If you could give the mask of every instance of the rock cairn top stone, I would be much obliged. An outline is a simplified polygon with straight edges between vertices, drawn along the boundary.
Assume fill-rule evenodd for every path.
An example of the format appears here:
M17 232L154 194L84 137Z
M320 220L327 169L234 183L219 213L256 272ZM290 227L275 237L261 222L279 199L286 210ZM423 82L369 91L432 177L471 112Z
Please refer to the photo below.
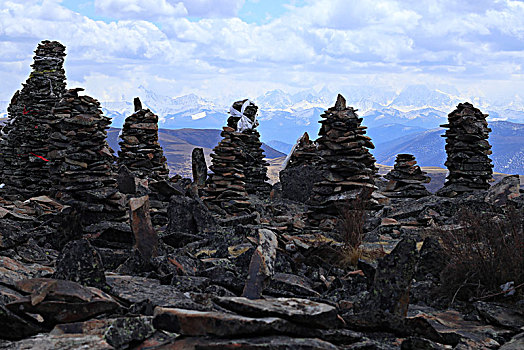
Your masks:
M491 131L486 120L487 115L483 113L471 104L466 102L458 105L456 110L448 115L448 123L440 126L448 129L443 136L446 138L446 146L447 160L445 164L449 171L446 182L443 188L436 193L445 196L454 196L461 193L477 190L485 190L490 187L489 182L492 178L493 170L493 165L489 156L492 152L488 139Z
M343 96L338 95L336 104L322 114L321 127L317 141L318 145L319 167L323 173L323 179L315 183L310 201L311 210L309 214L311 224L319 225L324 218L338 215L338 206L353 200L365 189L370 193L375 190L374 177L377 171L374 158L368 150L375 147L369 137L365 135L366 126L361 126L362 118L357 117L356 110L351 107L346 107L346 102Z
M85 224L97 223L101 221L119 218L125 215L124 198L117 188L117 177L112 168L114 159L113 152L106 142L107 132L111 120L102 113L99 102L90 96L80 96L78 92L83 91L82 87L66 91L54 110L56 118L49 140L52 150L49 154L54 191L57 198L78 209Z
M24 84L22 90L15 93L8 108L8 120L1 132L0 156L0 170L2 177L6 184L5 190L8 194L17 195L26 198L42 194L48 194L50 189L49 168L47 157L49 146L48 139L51 128L50 124L57 118L52 114L52 109L60 98L65 89L65 72L63 68L65 53L65 46L56 41L42 41L36 49L31 74Z
M418 198L430 195L431 194L422 183L429 183L432 179L426 175L416 163L417 163L414 156L410 154L398 154L395 163L394 168L388 173L384 177L389 180L383 195L394 198Z
M158 141L158 116L149 110L143 108L139 98L134 98L135 113L127 117L123 126L120 145L117 162L119 166L124 165L139 178L145 179L147 178L157 180L166 179L169 174L166 158L164 156L162 148Z

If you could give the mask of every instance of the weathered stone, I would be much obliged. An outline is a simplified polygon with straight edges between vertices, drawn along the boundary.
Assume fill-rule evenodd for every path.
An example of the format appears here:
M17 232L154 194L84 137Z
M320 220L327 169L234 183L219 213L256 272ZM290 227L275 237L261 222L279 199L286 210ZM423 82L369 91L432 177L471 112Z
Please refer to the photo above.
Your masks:
M199 200L181 196L173 196L169 204L168 211L169 224L166 230L167 233L176 233L178 232L192 234L201 234L212 231L216 226L215 220L203 203Z
M417 281L422 281L428 278L428 276L436 280L440 280L440 274L445 267L447 263L445 254L437 238L429 235L424 241L420 251L420 258L417 264L415 276L414 276Z
M505 204L510 200L516 198L520 196L520 179L518 175L514 175L510 176L507 176L497 183L490 188L486 196L485 201L496 206L501 206Z
M203 349L213 350L232 349L247 349L256 350L261 349L295 350L334 350L338 348L332 344L322 340L314 338L295 338L284 336L267 336L265 337L253 337L242 339L199 338L194 338L190 337L178 340L165 347L167 349L186 349L190 350Z
M298 164L300 165L289 166L279 172L279 176L282 187L282 197L304 203L308 201L313 193L312 191L315 183L321 181L322 177L322 173L317 166L306 164Z
M265 229L259 229L259 243L257 248L253 254L250 262L248 275L242 296L251 299L260 299L264 289L268 284L274 272L274 267L276 256L276 252L278 244L276 235L272 231Z
M524 324L524 312L517 309L519 308L511 308L493 303L490 303L478 301L479 302L475 302L475 308L484 319L491 324L516 331L519 331Z
M88 287L84 287L74 282L61 280L38 279L23 280L16 283L16 287L31 295L19 299L6 305L9 310L13 312L21 312L39 314L44 318L46 324L50 324L74 322L87 319L100 314L112 311L118 308L119 304L109 296L96 288Z
M107 330L104 337L108 344L117 349L125 349L133 347L135 345L140 343L152 335L156 331L152 325L152 317L137 317L133 318L129 317L130 318L120 318L115 320Z
M400 198L418 198L430 195L431 194L422 183L429 183L432 179L416 165L416 161L414 156L410 154L398 154L395 163L394 168L387 174L384 177L389 180L389 181L383 194L389 197Z
M203 148L194 148L192 152L192 166L193 180L199 188L204 187L207 177L207 167L204 155Z
M137 188L134 174L123 164L118 171L118 175L117 179L118 187L120 192L126 194L134 194L137 192Z
M330 305L314 302L307 299L291 298L281 298L262 300L263 299L253 300L241 297L234 297L232 298L217 298L216 301L220 306L243 315L254 317L279 317L294 322L304 324L311 327L329 328L333 328L339 325L336 308Z
M155 328L190 336L204 336L213 335L221 337L246 336L254 334L281 333L299 333L306 332L304 328L292 324L285 320L273 317L257 318L252 318L231 314L219 312L204 312L180 309L155 307L153 324Z
M72 241L65 245L56 263L56 271L53 278L67 280L94 287L101 289L106 286L105 280L104 267L99 253L91 245L87 239L80 239L82 240Z
M152 257L156 257L158 254L158 236L152 225L149 210L149 200L148 196L142 196L142 197L130 199L129 203L130 207L130 221L135 240L135 247L145 261L149 261Z
M418 256L415 241L407 237L400 241L392 252L379 261L369 295L358 307L358 312L367 314L371 316L376 312L380 314L386 313L399 318L404 318L407 314L407 310L409 303L409 290L414 274Z
M515 336L509 341L503 345L501 346L499 350L520 350L524 348L524 332Z

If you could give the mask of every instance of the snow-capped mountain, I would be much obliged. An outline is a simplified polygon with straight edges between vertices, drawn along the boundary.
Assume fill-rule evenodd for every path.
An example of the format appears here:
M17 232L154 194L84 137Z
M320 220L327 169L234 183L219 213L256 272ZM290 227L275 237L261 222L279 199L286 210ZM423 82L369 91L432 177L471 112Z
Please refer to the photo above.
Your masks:
M386 124L394 124L404 126L395 128L395 132L398 136L407 135L409 128L419 128L428 129L435 128L446 121L447 115L461 102L470 100L490 116L488 120L497 121L524 122L524 100L518 96L501 101L490 102L484 97L473 98L461 95L455 90L451 88L447 91L431 89L424 85L411 85L400 91L381 89L371 86L358 86L346 88L342 91L335 91L325 88L318 91L311 89L291 93L280 90L271 90L257 97L248 96L259 106L259 130L264 141L275 140L292 144L306 131L313 138L318 134L320 115L335 102L337 93L342 93L346 97L348 105L355 107L364 119L363 123L370 128L369 132L373 134L372 130ZM189 128L220 128L224 125L228 115L229 105L207 100L195 94L191 94L174 98L158 94L141 86L142 93L140 97L144 106L149 108L159 116L159 127L168 129ZM132 114L132 102L102 102L104 113L114 119L112 126L121 127L126 115Z

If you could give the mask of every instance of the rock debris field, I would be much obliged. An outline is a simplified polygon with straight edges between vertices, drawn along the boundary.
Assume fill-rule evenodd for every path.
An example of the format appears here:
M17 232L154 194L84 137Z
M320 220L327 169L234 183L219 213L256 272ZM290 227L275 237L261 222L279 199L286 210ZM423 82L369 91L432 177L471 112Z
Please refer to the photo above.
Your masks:
M413 154L398 154L394 168L383 178L379 177L363 118L339 94L334 105L319 117L321 128L317 139L304 133L280 171L280 182L270 186L258 130L256 103L245 99L234 102L209 166L201 149L193 150L193 180L169 173L163 151L158 142L158 116L135 98L135 112L126 119L120 139L121 150L116 156L105 140L111 120L103 115L99 101L82 93L83 88L67 88L64 68L65 47L57 41L43 41L37 46L30 76L13 97L0 136L0 349L524 349L524 196L517 176L507 176L497 183L492 182L491 149L486 115L469 103L462 103L450 114L445 135L449 174L445 186L434 195L425 189L430 179L417 165Z

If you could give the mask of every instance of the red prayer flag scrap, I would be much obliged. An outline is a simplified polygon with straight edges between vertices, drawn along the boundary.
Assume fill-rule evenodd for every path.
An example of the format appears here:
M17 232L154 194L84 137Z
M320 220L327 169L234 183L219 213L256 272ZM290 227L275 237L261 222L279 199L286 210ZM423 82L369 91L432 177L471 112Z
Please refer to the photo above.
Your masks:
M35 154L31 152L29 153L47 162L50 161L45 158L41 156Z

